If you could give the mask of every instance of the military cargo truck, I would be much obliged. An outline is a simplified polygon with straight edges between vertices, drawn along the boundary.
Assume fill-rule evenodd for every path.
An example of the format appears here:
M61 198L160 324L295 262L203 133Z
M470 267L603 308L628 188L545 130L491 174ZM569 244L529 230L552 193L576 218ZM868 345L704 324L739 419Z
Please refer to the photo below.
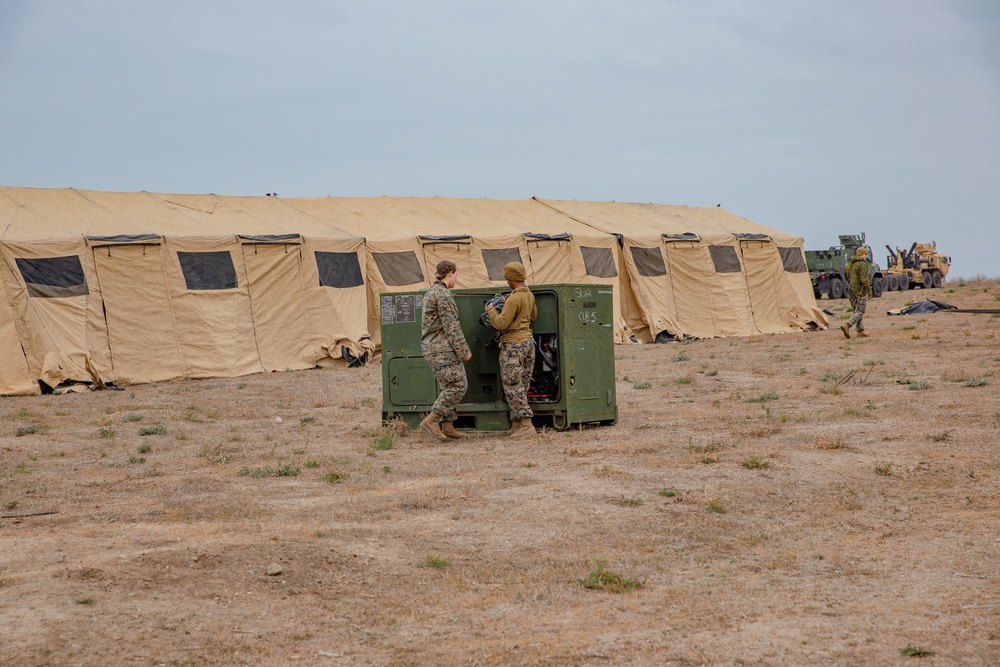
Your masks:
M872 260L873 254L871 248L865 244L865 233L858 235L839 235L840 245L817 251L805 250L807 268L810 272L815 297L819 299L825 295L831 299L838 299L847 297L848 284L844 270L849 260L856 252L858 247L868 248L869 256L868 263L873 295L876 298L881 296L884 288L884 275L877 263Z

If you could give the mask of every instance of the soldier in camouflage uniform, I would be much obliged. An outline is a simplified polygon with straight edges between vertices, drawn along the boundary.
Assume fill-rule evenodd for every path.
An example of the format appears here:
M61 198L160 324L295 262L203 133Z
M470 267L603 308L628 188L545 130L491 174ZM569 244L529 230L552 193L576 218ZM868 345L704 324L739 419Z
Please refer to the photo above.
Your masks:
M534 366L535 350L531 325L537 316L535 298L525 285L526 273L524 266L519 262L511 262L504 266L504 278L514 291L506 298L500 313L491 304L486 311L491 323L500 333L499 338L500 348L499 359L502 384L509 407L512 426L510 435L519 439L531 439L535 434L532 419L533 413L527 402L527 395Z
M866 248L860 246L847 264L846 274L850 287L849 299L854 310L849 321L841 326L841 330L846 338L850 338L850 327L857 326L857 337L867 337L863 320L868 299L873 293L870 281L868 262L868 252Z
M422 430L441 440L450 438L459 439L463 437L454 427L453 423L457 418L456 409L467 391L468 383L463 362L471 359L471 351L465 339L459 319L457 307L450 289L454 288L457 278L457 266L452 262L444 260L437 265L435 282L423 298L421 337L421 348L423 356L433 370L441 391L430 413L419 425Z

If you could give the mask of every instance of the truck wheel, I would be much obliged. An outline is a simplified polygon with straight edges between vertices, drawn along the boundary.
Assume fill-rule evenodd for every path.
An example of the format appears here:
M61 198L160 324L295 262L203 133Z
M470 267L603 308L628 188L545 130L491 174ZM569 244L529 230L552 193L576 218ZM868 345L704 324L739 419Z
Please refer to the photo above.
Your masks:
M906 291L912 288L909 281L909 276L906 272L899 275L899 291Z
M883 283L883 279L880 277L876 277L873 282L872 287L872 292L873 298L878 298L882 296L884 287Z
M888 287L889 291L899 291L900 288L899 283L899 279L897 275L893 274L888 277Z
M830 297L833 299L840 299L844 297L844 289L843 282L838 278L833 278L830 282Z
M923 289L930 289L933 285L933 280L929 271L922 271L923 285Z
M932 274L932 283L934 288L940 288L943 281L940 272L934 271Z

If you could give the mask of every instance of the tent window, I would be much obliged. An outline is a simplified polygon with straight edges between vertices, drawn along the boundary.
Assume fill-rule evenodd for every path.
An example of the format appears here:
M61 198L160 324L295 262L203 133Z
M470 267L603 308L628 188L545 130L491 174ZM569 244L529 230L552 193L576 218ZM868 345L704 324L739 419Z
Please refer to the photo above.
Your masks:
M424 276L415 252L411 251L401 252L373 253L373 257L384 281L387 286L401 286L424 282Z
M618 276L613 254L611 248L589 247L581 246L580 250L583 256L587 275L604 278L613 278Z
M638 271L641 276L650 277L665 275L666 273L662 255L659 248L633 247L630 248L634 262Z
M778 247L779 252L781 257L784 270L790 273L803 273L807 272L807 267L801 249L796 247Z
M192 252L186 252L178 251L177 255L186 283L187 290L219 290L232 289L238 287L237 278L230 251Z
M741 265L735 248L731 246L713 245L709 247L711 257L717 273L736 273L741 272Z
M352 252L328 252L316 251L315 255L319 276L319 286L338 288L349 288L363 285L364 283L357 254Z
M85 295L89 293L81 262L77 255L63 257L30 259L16 258L16 264L26 285L29 297L48 298L68 297Z
M511 262L521 262L521 256L518 248L504 248L502 249L485 249L481 250L484 263L487 269L489 280L494 281L501 281L505 280L503 276L504 265Z
M700 241L700 237L696 234L692 232L686 232L677 234L665 233L662 236L665 241L691 241L693 242Z

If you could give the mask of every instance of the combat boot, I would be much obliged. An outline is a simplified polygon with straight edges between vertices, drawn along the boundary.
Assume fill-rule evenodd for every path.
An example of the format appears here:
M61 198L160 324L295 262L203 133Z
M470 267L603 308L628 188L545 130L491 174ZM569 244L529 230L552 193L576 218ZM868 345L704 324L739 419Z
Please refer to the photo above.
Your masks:
M843 333L844 337L850 339L850 324L848 323L844 323L840 328Z
M511 437L518 440L532 440L536 434L531 418L525 418L515 422L510 432Z
M863 330L858 330L856 336L857 337L859 338L868 337L868 334Z
M432 411L428 415L425 419L421 421L419 428L423 431L440 440L444 441L449 438L443 433L439 423L441 419L440 415Z
M461 439L466 436L459 432L454 428L453 423L448 421L441 421L440 428L441 432L448 438L457 439Z

